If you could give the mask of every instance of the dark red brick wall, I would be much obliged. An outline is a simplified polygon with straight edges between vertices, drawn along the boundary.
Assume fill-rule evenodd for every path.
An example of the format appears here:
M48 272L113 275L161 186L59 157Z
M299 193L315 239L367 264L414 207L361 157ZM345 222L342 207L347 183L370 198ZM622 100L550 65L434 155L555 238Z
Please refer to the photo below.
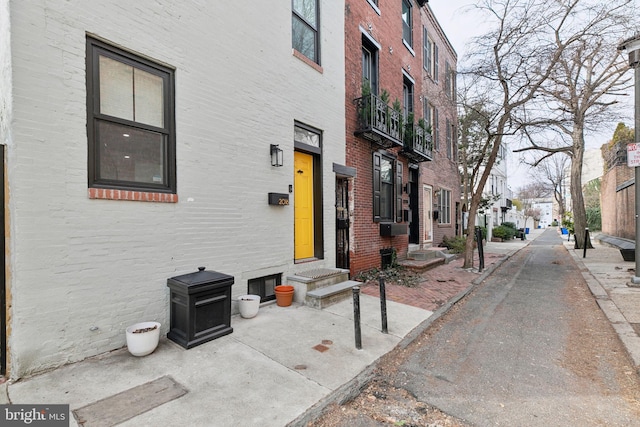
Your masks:
M631 185L619 191L616 191L617 187L623 183L628 182L634 178L634 170L625 164L614 167L604 174L602 179L601 194L602 218L602 233L610 235L635 240L635 185Z

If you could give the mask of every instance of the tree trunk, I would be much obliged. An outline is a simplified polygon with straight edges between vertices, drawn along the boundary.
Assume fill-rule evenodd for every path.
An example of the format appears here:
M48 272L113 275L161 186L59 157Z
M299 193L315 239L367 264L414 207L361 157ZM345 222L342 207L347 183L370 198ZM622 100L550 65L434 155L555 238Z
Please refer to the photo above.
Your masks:
M477 186L473 191L469 211L469 222L467 226L467 236L465 248L464 263L463 268L472 268L474 255L473 240L475 233L475 224L477 215L477 211L481 201L484 188L496 160L500 148L505 125L509 118L509 114L505 113L500 119L497 128L496 135L490 137L493 141L493 145L482 174ZM479 246L483 242L478 242Z
M575 249L581 249L585 247L585 230L587 227L587 219L582 188L582 169L584 153L584 134L582 125L576 123L572 136L573 142L573 153L571 167L571 191L574 225ZM589 239L586 243L586 248L593 248Z

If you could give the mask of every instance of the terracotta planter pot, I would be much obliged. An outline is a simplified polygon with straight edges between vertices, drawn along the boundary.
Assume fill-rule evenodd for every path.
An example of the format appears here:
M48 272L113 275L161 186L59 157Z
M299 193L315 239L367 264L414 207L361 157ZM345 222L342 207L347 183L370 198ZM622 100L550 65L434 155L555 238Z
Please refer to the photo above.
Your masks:
M282 285L274 287L276 298L276 302L278 306L286 307L291 305L293 300L294 292L294 287L289 285Z

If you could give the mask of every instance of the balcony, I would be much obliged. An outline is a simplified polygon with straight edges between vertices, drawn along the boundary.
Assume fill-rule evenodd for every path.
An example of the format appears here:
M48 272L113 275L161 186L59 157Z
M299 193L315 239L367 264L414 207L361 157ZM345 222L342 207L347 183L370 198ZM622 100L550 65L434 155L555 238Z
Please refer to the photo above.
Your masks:
M409 123L405 125L405 129L403 136L404 145L400 153L414 162L418 163L433 160L432 149L432 138L430 133L425 131L423 127L414 123Z
M400 125L400 112L391 108L377 96L371 94L354 100L356 104L358 124L357 129L354 134L370 141L384 148L390 148L403 146Z

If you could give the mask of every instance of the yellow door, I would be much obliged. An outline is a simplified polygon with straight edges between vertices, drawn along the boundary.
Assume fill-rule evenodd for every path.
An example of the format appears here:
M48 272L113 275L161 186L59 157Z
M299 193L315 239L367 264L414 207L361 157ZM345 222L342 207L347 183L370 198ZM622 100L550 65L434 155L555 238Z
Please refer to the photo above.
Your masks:
M312 258L314 255L314 249L313 184L313 157L307 154L298 152L294 152L294 186L295 190L294 197L294 236L295 240L294 247L294 257L297 261L299 259Z

